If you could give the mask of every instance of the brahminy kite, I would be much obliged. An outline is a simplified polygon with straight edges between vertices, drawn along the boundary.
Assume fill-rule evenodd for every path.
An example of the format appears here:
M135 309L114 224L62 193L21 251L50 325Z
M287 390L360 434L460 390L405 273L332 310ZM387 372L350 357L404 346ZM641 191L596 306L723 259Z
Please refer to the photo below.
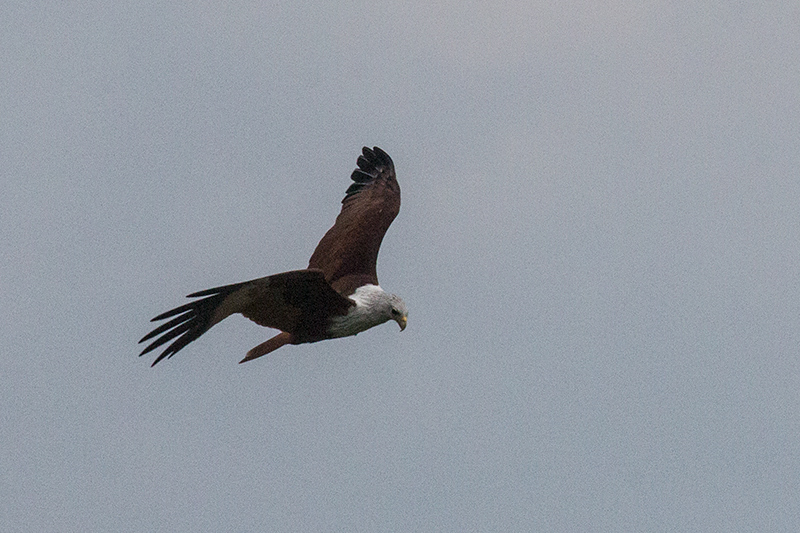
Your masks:
M408 311L401 297L385 292L378 284L376 265L379 248L385 234L400 209L400 192L391 158L382 149L364 147L351 176L352 182L342 201L342 209L335 222L316 247L306 269L281 273L245 282L199 291L187 296L196 300L156 316L152 321L171 319L142 338L139 343L156 338L139 355L145 354L175 339L155 360L152 366L165 358L169 358L228 316L239 313L262 326L278 329L280 333L250 350L241 362L253 360L288 344L300 344L353 335L390 320L395 320L402 330L406 328Z

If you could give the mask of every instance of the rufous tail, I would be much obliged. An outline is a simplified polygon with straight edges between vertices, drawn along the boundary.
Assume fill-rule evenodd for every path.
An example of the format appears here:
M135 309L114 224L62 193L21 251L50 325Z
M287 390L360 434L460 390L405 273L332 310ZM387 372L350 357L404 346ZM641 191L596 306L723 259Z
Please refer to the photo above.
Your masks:
M240 361L240 364L258 358L271 352L287 344L291 343L292 335L286 332L281 332L281 333L271 338L248 351L246 357Z

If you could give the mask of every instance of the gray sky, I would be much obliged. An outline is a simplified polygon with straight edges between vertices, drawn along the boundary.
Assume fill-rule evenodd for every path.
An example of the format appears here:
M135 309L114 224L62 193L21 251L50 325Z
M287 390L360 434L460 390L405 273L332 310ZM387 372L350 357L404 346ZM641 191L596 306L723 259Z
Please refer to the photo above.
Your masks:
M796 531L800 525L800 244L800 11L796 2L436 2L241 3L81 2L11 2L0 19L0 337L4 340L0 368L0 521L6 531L688 531ZM409 327L401 335L393 323L344 340L286 347L252 364L237 365L246 351L273 334L237 315L152 370L135 342L150 329L150 317L184 302L189 292L305 266L315 244L333 222L362 145L381 146L395 159L404 207L384 241L378 268L383 287L404 297L410 309Z

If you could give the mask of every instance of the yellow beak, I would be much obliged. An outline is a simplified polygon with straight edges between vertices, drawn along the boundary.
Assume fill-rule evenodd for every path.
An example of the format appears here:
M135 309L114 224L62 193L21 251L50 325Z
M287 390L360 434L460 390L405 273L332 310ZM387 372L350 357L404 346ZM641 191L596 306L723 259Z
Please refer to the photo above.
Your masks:
M406 316L402 316L397 319L397 321L402 332L406 327L407 325L407 318Z

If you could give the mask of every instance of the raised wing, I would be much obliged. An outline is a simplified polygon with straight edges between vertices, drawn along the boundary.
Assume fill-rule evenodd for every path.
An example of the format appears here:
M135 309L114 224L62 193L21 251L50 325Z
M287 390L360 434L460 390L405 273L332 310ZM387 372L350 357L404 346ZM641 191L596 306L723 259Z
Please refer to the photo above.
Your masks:
M342 202L342 209L334 224L320 241L310 259L309 268L323 270L326 279L336 291L344 295L352 294L356 288L365 284L378 284L376 266L378 253L383 237L400 210L400 191L391 157L378 147L371 149L364 147L357 161L358 167L350 176L354 183L349 187Z
M326 281L322 270L308 269L287 272L249 281L210 289L190 294L189 298L202 298L156 316L152 321L172 319L158 327L141 339L140 343L155 338L140 355L145 354L170 341L176 339L153 361L153 366L164 358L169 358L225 318L238 312L260 325L291 333L296 343L325 338L328 317L339 314L345 314L353 302L335 291Z

